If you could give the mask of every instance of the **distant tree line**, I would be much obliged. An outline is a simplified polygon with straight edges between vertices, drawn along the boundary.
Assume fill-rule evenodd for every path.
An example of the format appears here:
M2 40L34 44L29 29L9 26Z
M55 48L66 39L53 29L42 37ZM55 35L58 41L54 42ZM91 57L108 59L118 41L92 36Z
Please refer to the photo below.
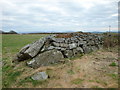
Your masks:
M0 34L18 34L18 33L12 30L8 32L3 32L5 31L0 30Z

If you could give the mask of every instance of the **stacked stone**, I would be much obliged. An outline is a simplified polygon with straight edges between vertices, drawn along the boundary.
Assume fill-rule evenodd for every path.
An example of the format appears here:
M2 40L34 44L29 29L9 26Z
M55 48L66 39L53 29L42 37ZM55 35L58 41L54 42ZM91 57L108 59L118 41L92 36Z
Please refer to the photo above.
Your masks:
M78 54L84 54L89 53L96 50L100 49L102 46L103 42L102 37L103 39L102 35L93 34L89 33L85 34L86 33L72 33L72 36L68 38L56 38L56 35L51 35L34 42L31 44L29 44L22 48L18 54L17 53L16 60L19 61L30 59L32 59L31 61L27 62L27 65L33 68L37 68L41 66L45 66L53 63L57 63L58 62L64 58L67 58L76 56Z

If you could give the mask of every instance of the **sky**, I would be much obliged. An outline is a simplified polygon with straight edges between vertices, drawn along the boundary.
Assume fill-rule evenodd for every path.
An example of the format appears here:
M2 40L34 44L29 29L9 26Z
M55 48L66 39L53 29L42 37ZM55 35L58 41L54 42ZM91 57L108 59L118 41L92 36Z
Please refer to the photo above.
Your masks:
M0 18L1 25L0 26L0 30L7 31L13 30L20 33L27 32L69 32L71 31L78 32L76 31L91 32L95 31L100 32L105 32L109 30L109 25L111 25L111 31L117 31L118 25L118 1L120 0L0 0L0 13L1 11Z

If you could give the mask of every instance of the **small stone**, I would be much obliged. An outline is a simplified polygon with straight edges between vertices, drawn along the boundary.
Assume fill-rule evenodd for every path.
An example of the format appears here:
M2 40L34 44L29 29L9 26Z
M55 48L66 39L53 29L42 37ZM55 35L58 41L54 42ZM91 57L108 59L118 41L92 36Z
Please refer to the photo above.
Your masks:
M46 72L39 72L35 74L31 77L33 80L39 80L40 81L45 80L49 77L48 76Z
M72 50L65 50L63 53L65 57L70 58L68 57L73 57L73 53Z

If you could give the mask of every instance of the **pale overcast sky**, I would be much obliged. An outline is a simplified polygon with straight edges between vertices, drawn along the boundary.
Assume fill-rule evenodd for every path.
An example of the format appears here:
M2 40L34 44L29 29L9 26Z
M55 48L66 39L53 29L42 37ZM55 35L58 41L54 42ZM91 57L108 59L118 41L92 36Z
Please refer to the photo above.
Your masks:
M108 31L108 26L111 25L111 30L113 31L117 31L118 23L118 1L120 0L4 0L0 1L0 8L2 11L2 15L0 15L0 21L2 21L2 25L1 30L6 31L14 30L18 32L49 32L54 31L58 32L75 31Z

